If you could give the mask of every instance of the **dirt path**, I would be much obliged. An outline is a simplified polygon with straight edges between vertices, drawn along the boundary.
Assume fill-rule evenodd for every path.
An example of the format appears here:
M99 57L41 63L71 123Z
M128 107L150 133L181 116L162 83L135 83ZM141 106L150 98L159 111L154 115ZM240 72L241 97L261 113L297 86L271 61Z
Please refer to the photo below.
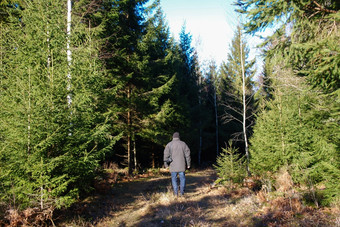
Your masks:
M268 207L270 203L261 201L262 197L246 188L234 190L227 189L224 187L212 187L217 175L212 169L202 171L190 172L186 174L187 187L185 197L175 197L172 192L170 177L168 174L162 177L145 178L118 184L108 193L104 195L96 195L77 205L74 209L78 215L72 214L71 221L65 221L59 222L58 226L98 226L102 227L129 226L145 226L149 227L168 226L335 226L327 220L331 219L322 212L302 209L298 203L296 206L290 202L287 207L287 199L276 200Z
M102 226L161 226L163 225L168 226L176 223L182 225L177 221L184 221L182 220L178 220L177 214L181 213L191 206L188 202L202 193L202 188L209 188L209 185L212 184L215 179L215 173L211 170L186 174L186 193L184 198L180 197L178 198L173 195L171 186L170 177L165 177L153 179L139 184L131 183L122 187L130 189L122 196L123 201L125 196L125 201L133 197L134 199L130 200L131 202L123 204L123 209L118 209L112 213L112 217L104 219L97 225Z
M209 169L202 171L191 171L186 173L186 193L184 197L175 197L172 193L170 174L162 177L147 179L141 179L130 182L119 183L107 195L96 195L75 206L73 209L78 217L70 223L63 223L62 225L67 226L71 225L76 226L169 226L170 222L173 225L181 225L192 223L192 218L181 215L181 213L193 214L197 215L200 210L208 207L208 198L201 199L211 187L216 178L215 170ZM186 212L188 208L191 212Z

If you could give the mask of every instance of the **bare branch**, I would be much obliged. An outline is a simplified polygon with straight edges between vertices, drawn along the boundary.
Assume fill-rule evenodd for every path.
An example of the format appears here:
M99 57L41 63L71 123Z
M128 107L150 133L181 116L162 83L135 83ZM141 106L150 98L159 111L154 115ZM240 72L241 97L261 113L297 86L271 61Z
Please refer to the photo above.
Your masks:
M225 123L227 123L233 120L234 120L242 124L242 121L234 116L230 114L227 114L223 116L222 119L222 121L223 119Z
M229 104L226 104L222 103L222 107L223 106L226 108L235 112L239 115L242 115L242 112L240 110L233 106Z
M313 2L317 7L314 8L315 10L329 13L337 13L337 11L335 10L327 9L325 8L320 4L314 0L313 1Z

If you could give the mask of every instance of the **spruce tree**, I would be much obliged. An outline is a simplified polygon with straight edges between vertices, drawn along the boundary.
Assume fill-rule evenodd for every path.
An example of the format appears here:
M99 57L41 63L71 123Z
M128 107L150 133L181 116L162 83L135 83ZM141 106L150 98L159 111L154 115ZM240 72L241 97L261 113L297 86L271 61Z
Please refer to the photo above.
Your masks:
M338 89L340 83L339 78L339 60L337 52L339 44L339 12L340 4L334 0L305 1L301 0L297 1L289 1L281 0L277 1L271 0L240 0L236 2L239 7L239 12L246 14L248 19L245 27L248 32L254 34L274 25L278 27L274 33L265 43L275 44L275 48L271 49L268 54L273 54L275 53L283 55L287 58L295 71L301 76L305 76L311 85L321 88L328 93Z
M199 93L199 81L198 58L195 54L195 50L192 46L192 35L186 31L186 27L184 24L179 35L179 39L178 43L176 47L174 67L176 75L176 87L174 91L176 103L178 108L176 111L180 117L181 121L177 128L181 133L183 137L190 146L192 150L197 150L199 141L199 125L196 123L199 122L198 115L196 114L199 108L199 103L198 99ZM192 155L196 155L193 152Z
M216 163L215 168L219 177L219 179L215 182L221 183L225 183L229 182L236 183L242 183L246 176L247 176L246 165L246 161L245 156L241 156L237 149L232 146L232 141L230 141L227 148L223 148L221 153L218 157Z
M215 144L209 149L214 150L214 156L213 154L214 160L218 156L220 152L219 137L220 122L218 109L219 101L217 98L217 93L219 81L217 67L214 61L211 61L208 66L207 72L205 74L207 88L208 101L211 107L211 115L212 113L210 124L206 131L207 133L210 132L211 136L206 135L206 140L211 140L210 144Z
M0 41L8 48L3 66L7 70L1 70L2 74L0 123L1 122L0 137L2 142L0 146L1 178L3 191L1 195L8 205L14 205L20 208L38 206L42 209L52 209L56 207L68 206L78 198L81 193L90 190L96 168L110 144L105 123L97 108L97 99L101 84L101 71L97 56L96 43L92 40L93 32L85 23L81 23L83 18L73 17L73 30L70 45L73 50L71 69L67 60L66 49L67 38L66 29L66 3L59 1L25 1L20 20L15 17L10 17L11 25L6 37ZM68 82L66 78L70 69L72 74L71 89L67 87ZM67 103L67 96L71 91L72 97L72 104Z
M238 1L239 11L246 14L249 20L246 24L246 30L250 33L254 34L271 26L276 26L277 28L273 35L267 39L263 45L267 47L266 56L266 62L268 62L268 77L271 82L271 89L270 94L272 98L265 107L264 112L259 115L252 140L255 153L253 157L254 163L259 163L258 170L269 169L273 171L283 164L287 164L290 168L291 173L299 183L304 182L327 183L326 195L329 202L339 195L339 186L333 182L338 180L337 173L339 164L338 143L333 138L338 138L338 127L334 127L334 122L338 122L338 110L332 103L338 103L339 83L339 60L337 52L339 44L338 34L339 22L339 1L296 1L248 0L246 1ZM290 81L300 81L301 77L305 78L308 85L312 85L313 89L303 83L293 84L278 80L283 76L279 74L289 75ZM266 149L259 148L262 141L263 145ZM279 164L269 161L270 157ZM291 125L283 126L285 121ZM282 89L289 84L289 89Z
M121 149L124 153L125 158L124 163L127 167L129 173L132 173L132 160L133 140L135 137L136 127L139 127L137 107L143 75L141 71L141 63L142 57L138 46L145 31L145 22L144 5L147 1L143 0L135 1L123 0L125 1L107 1L104 7L105 11L104 20L105 22L103 36L106 40L100 54L105 58L105 67L108 72L105 79L105 87L103 96L105 100L105 105L106 115L110 119L111 125L112 136L119 135L124 142L124 147Z
M170 37L169 29L165 21L165 17L157 1L154 7L156 12L151 14L146 23L146 31L139 46L142 57L142 66L141 70L143 74L144 79L142 83L138 103L139 121L139 127L136 133L143 140L146 152L141 155L151 157L151 164L153 168L162 163L162 155L156 150L161 149L162 151L164 145L168 142L169 136L174 129L170 129L176 118L175 114L175 103L173 102L171 93L174 87L175 79L176 78L172 68L173 42Z
M19 18L20 16L21 10L17 10L23 5L23 1L19 0L4 0L0 2L0 24L3 25L9 22L9 17L15 16Z
M333 105L329 105L328 100L318 92L314 90L310 91L302 78L296 77L290 69L280 69L279 64L276 64L272 77L273 99L268 101L265 110L259 114L254 129L254 133L251 139L252 168L255 172L263 174L267 171L275 172L285 166L289 171L296 183L305 184L320 184L324 183L327 185L326 196L328 202L338 196L339 188L335 181L339 181L339 164L338 143L333 138L338 130L330 119L332 119L331 114L335 109Z

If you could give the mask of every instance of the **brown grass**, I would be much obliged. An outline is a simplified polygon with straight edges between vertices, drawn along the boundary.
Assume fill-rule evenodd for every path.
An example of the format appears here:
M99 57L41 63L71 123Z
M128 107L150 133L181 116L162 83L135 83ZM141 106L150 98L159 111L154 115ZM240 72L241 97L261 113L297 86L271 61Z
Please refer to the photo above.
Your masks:
M213 184L216 178L216 174L212 169L187 173L187 190L184 197L175 197L172 192L169 174L127 182L122 182L115 185L108 194L103 195L97 194L73 207L72 215L59 214L57 226L151 226L267 226L335 226L339 223L338 212L335 208L329 209L319 209L306 206L302 203L300 197L296 195L286 173L277 176L283 181L285 194L268 192L267 190L255 191L247 187L232 185L228 187L218 187Z
M54 208L49 208L41 210L42 209L36 208L28 208L20 212L18 209L11 209L7 210L5 217L7 221L1 224L4 226L46 226L49 224L54 224L52 218Z
M278 173L276 179L276 189L278 192L282 192L284 193L288 192L292 190L294 185L293 182L291 175L289 173L286 168L282 168Z

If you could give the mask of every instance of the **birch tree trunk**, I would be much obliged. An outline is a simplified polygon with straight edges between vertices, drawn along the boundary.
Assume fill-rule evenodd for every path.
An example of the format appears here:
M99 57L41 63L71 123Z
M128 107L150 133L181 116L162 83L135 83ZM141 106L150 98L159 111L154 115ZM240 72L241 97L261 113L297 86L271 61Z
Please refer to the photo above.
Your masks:
M201 163L201 159L202 147L202 118L201 113L202 115L201 102L202 104L201 89L202 78L200 75L199 80L199 110L200 114L199 119L199 143L198 160L198 164L200 167Z
M28 78L29 76L28 89L28 113L27 117L28 117L27 121L28 126L27 124L27 154L30 154L31 148L31 73L29 68Z
M242 123L243 129L243 134L245 146L245 150L247 161L247 167L246 165L248 175L250 175L249 164L249 148L247 139L246 122L247 117L246 114L247 107L246 98L246 89L245 82L246 78L245 77L245 73L243 57L242 35L242 32L240 32L240 58L241 62L242 78L242 92L243 110L243 119Z
M68 0L67 3L67 59L68 65L67 84L67 89L69 92L69 94L67 96L67 100L69 107L70 107L72 103L71 88L71 78L72 80L71 73L71 69L72 53L70 48L71 36L71 20L72 4L71 0Z

